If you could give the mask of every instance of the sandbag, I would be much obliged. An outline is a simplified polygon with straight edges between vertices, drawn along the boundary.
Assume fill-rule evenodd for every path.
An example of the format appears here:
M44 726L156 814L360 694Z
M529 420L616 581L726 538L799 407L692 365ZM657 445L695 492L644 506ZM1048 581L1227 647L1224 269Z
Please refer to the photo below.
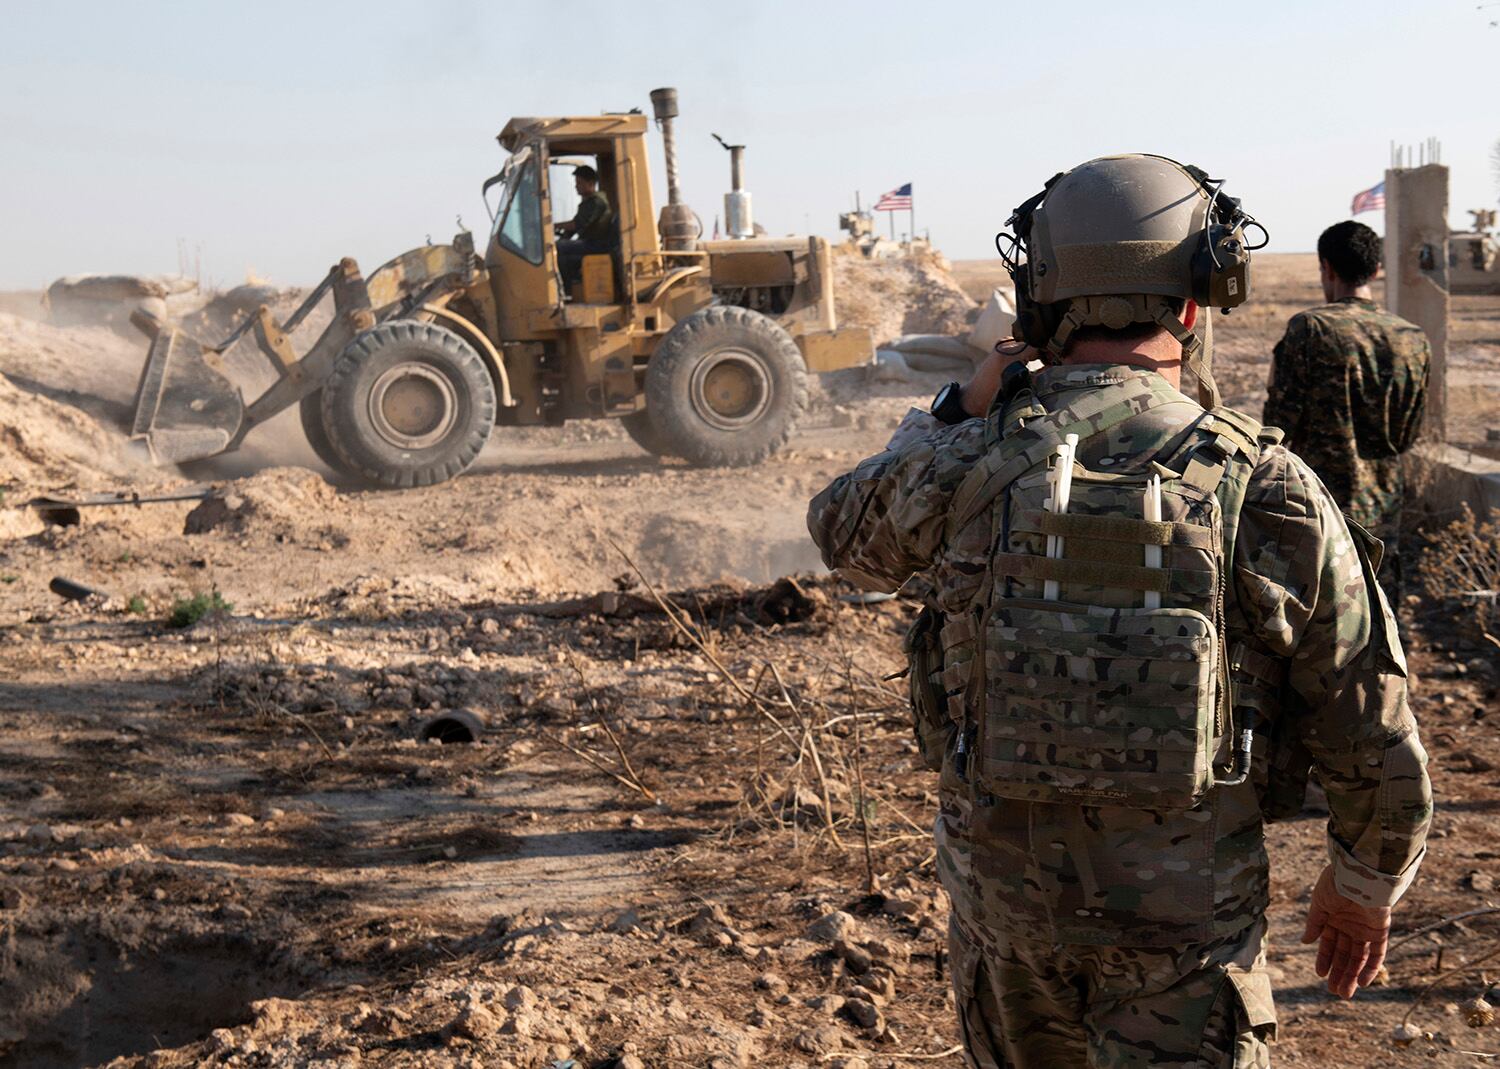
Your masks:
M999 287L992 291L967 339L969 345L986 355L993 351L997 342L1011 337L1015 318L1014 304L1008 292Z
M903 335L882 347L904 353L920 352L935 356L961 359L972 363L982 359L986 355L984 350L976 350L964 339L947 335L925 334Z

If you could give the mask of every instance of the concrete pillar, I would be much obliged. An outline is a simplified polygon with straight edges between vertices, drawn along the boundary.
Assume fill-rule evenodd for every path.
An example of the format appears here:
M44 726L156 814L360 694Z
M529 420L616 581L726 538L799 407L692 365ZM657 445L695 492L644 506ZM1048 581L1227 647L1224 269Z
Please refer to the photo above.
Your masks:
M1427 401L1423 439L1446 442L1446 366L1449 306L1448 228L1449 172L1445 165L1431 164L1413 168L1390 169L1385 172L1385 220L1384 265L1386 277L1386 307L1392 312L1421 326L1432 347L1431 376Z

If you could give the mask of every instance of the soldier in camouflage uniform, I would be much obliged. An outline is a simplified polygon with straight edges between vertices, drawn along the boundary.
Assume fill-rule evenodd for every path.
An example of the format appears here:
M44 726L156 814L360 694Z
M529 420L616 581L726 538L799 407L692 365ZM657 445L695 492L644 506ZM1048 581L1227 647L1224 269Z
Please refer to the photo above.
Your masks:
M1051 293L1083 309L1067 338L1044 353L1016 344L992 355L967 386L941 393L932 414L912 409L885 450L836 480L810 503L808 526L828 565L870 590L894 591L918 572L932 585L942 628L912 631L914 715L923 757L941 773L937 837L939 874L951 900L951 965L964 1044L975 1069L1266 1066L1276 1020L1265 962L1268 877L1263 822L1298 811L1310 766L1328 792L1328 863L1313 888L1304 940L1319 943L1316 969L1342 998L1371 981L1384 956L1391 911L1419 868L1432 807L1424 755L1406 700L1405 665L1393 623L1359 543L1308 466L1269 437L1235 477L1243 495L1223 603L1233 662L1233 722L1254 725L1249 777L1214 785L1195 806L1160 809L995 797L983 781L997 744L973 733L993 707L992 691L967 689L976 669L965 657L1004 667L994 649L971 644L976 590L999 582L1033 606L1044 593L1035 575L1002 572L1017 556L1008 495L991 492L973 522L972 472L1044 437L1050 420L1083 427L1075 457L1085 470L1141 471L1203 428L1253 424L1246 416L1200 406L1177 390L1198 310L1179 274L1203 227L1202 187L1152 157L1121 157L1088 163L1048 183L1048 238L1058 249L1091 247L1108 270L1103 281ZM1133 322L1102 323L1090 295L1134 292L1146 290ZM1071 278L1067 261L1035 241L1027 257ZM1111 243L1161 251L1154 261L1110 255ZM1036 356L1048 363L1029 383L1014 367ZM1201 397L1213 401L1206 359L1197 357ZM1033 680L1009 672L1001 690ZM1193 204L1190 222L1173 213Z
M1430 346L1420 327L1376 307L1369 284L1381 264L1381 239L1368 226L1348 220L1327 228L1318 241L1320 276L1326 304L1294 316L1275 350L1263 420L1286 431L1286 444L1314 470L1346 514L1385 543L1378 577L1393 607L1398 605L1402 574L1399 553L1400 518L1404 496L1402 456L1420 432L1429 374Z

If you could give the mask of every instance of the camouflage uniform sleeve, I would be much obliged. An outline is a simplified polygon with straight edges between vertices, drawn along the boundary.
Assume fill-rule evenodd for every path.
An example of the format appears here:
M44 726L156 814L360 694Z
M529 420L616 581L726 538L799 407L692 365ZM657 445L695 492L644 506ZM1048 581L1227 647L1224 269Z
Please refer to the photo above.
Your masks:
M1253 638L1289 663L1287 699L1282 714L1296 719L1297 733L1310 752L1329 801L1329 848L1338 892L1364 905L1389 906L1405 892L1420 865L1433 806L1424 750L1407 703L1405 665L1388 606L1373 583L1367 584L1362 559L1334 502L1306 465L1282 447L1267 450L1251 481L1236 542L1234 573L1236 590Z
M826 565L869 590L894 591L916 572L932 566L941 545L949 500L982 450L984 422L975 418L954 426L944 425L929 414L912 408L901 423L886 450L861 462L854 470L836 479L809 503L808 528Z
M1299 314L1289 321L1283 337L1274 348L1267 398L1263 411L1263 423L1281 428L1286 433L1288 440L1296 441L1303 414L1303 404L1307 397L1308 369L1308 348L1313 326L1307 315Z

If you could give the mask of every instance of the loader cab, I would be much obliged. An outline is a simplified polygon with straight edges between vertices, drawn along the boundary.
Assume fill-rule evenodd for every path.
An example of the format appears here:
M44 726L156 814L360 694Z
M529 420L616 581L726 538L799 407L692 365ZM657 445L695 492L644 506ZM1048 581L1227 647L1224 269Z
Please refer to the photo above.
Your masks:
M581 201L575 189L574 171L583 165L592 168L598 176L598 190L610 205L611 217L608 241L594 243L585 251L571 250L571 257L582 260L570 265L569 238L558 236L554 247L564 303L618 304L623 301L624 264L621 254L621 215L619 209L618 174L612 152L558 154L556 147L548 155L550 206L554 227L574 218Z
M646 157L646 118L638 113L576 118L512 119L498 138L511 155L501 172L485 183L486 198L495 215L485 262L490 274L502 338L509 340L541 339L560 329L563 308L581 303L582 294L564 289L559 270L554 226L571 218L575 206L571 169L586 162L599 173L599 185L614 213L615 250L603 291L596 287L592 296L607 296L611 306L629 301L635 263L660 251Z

